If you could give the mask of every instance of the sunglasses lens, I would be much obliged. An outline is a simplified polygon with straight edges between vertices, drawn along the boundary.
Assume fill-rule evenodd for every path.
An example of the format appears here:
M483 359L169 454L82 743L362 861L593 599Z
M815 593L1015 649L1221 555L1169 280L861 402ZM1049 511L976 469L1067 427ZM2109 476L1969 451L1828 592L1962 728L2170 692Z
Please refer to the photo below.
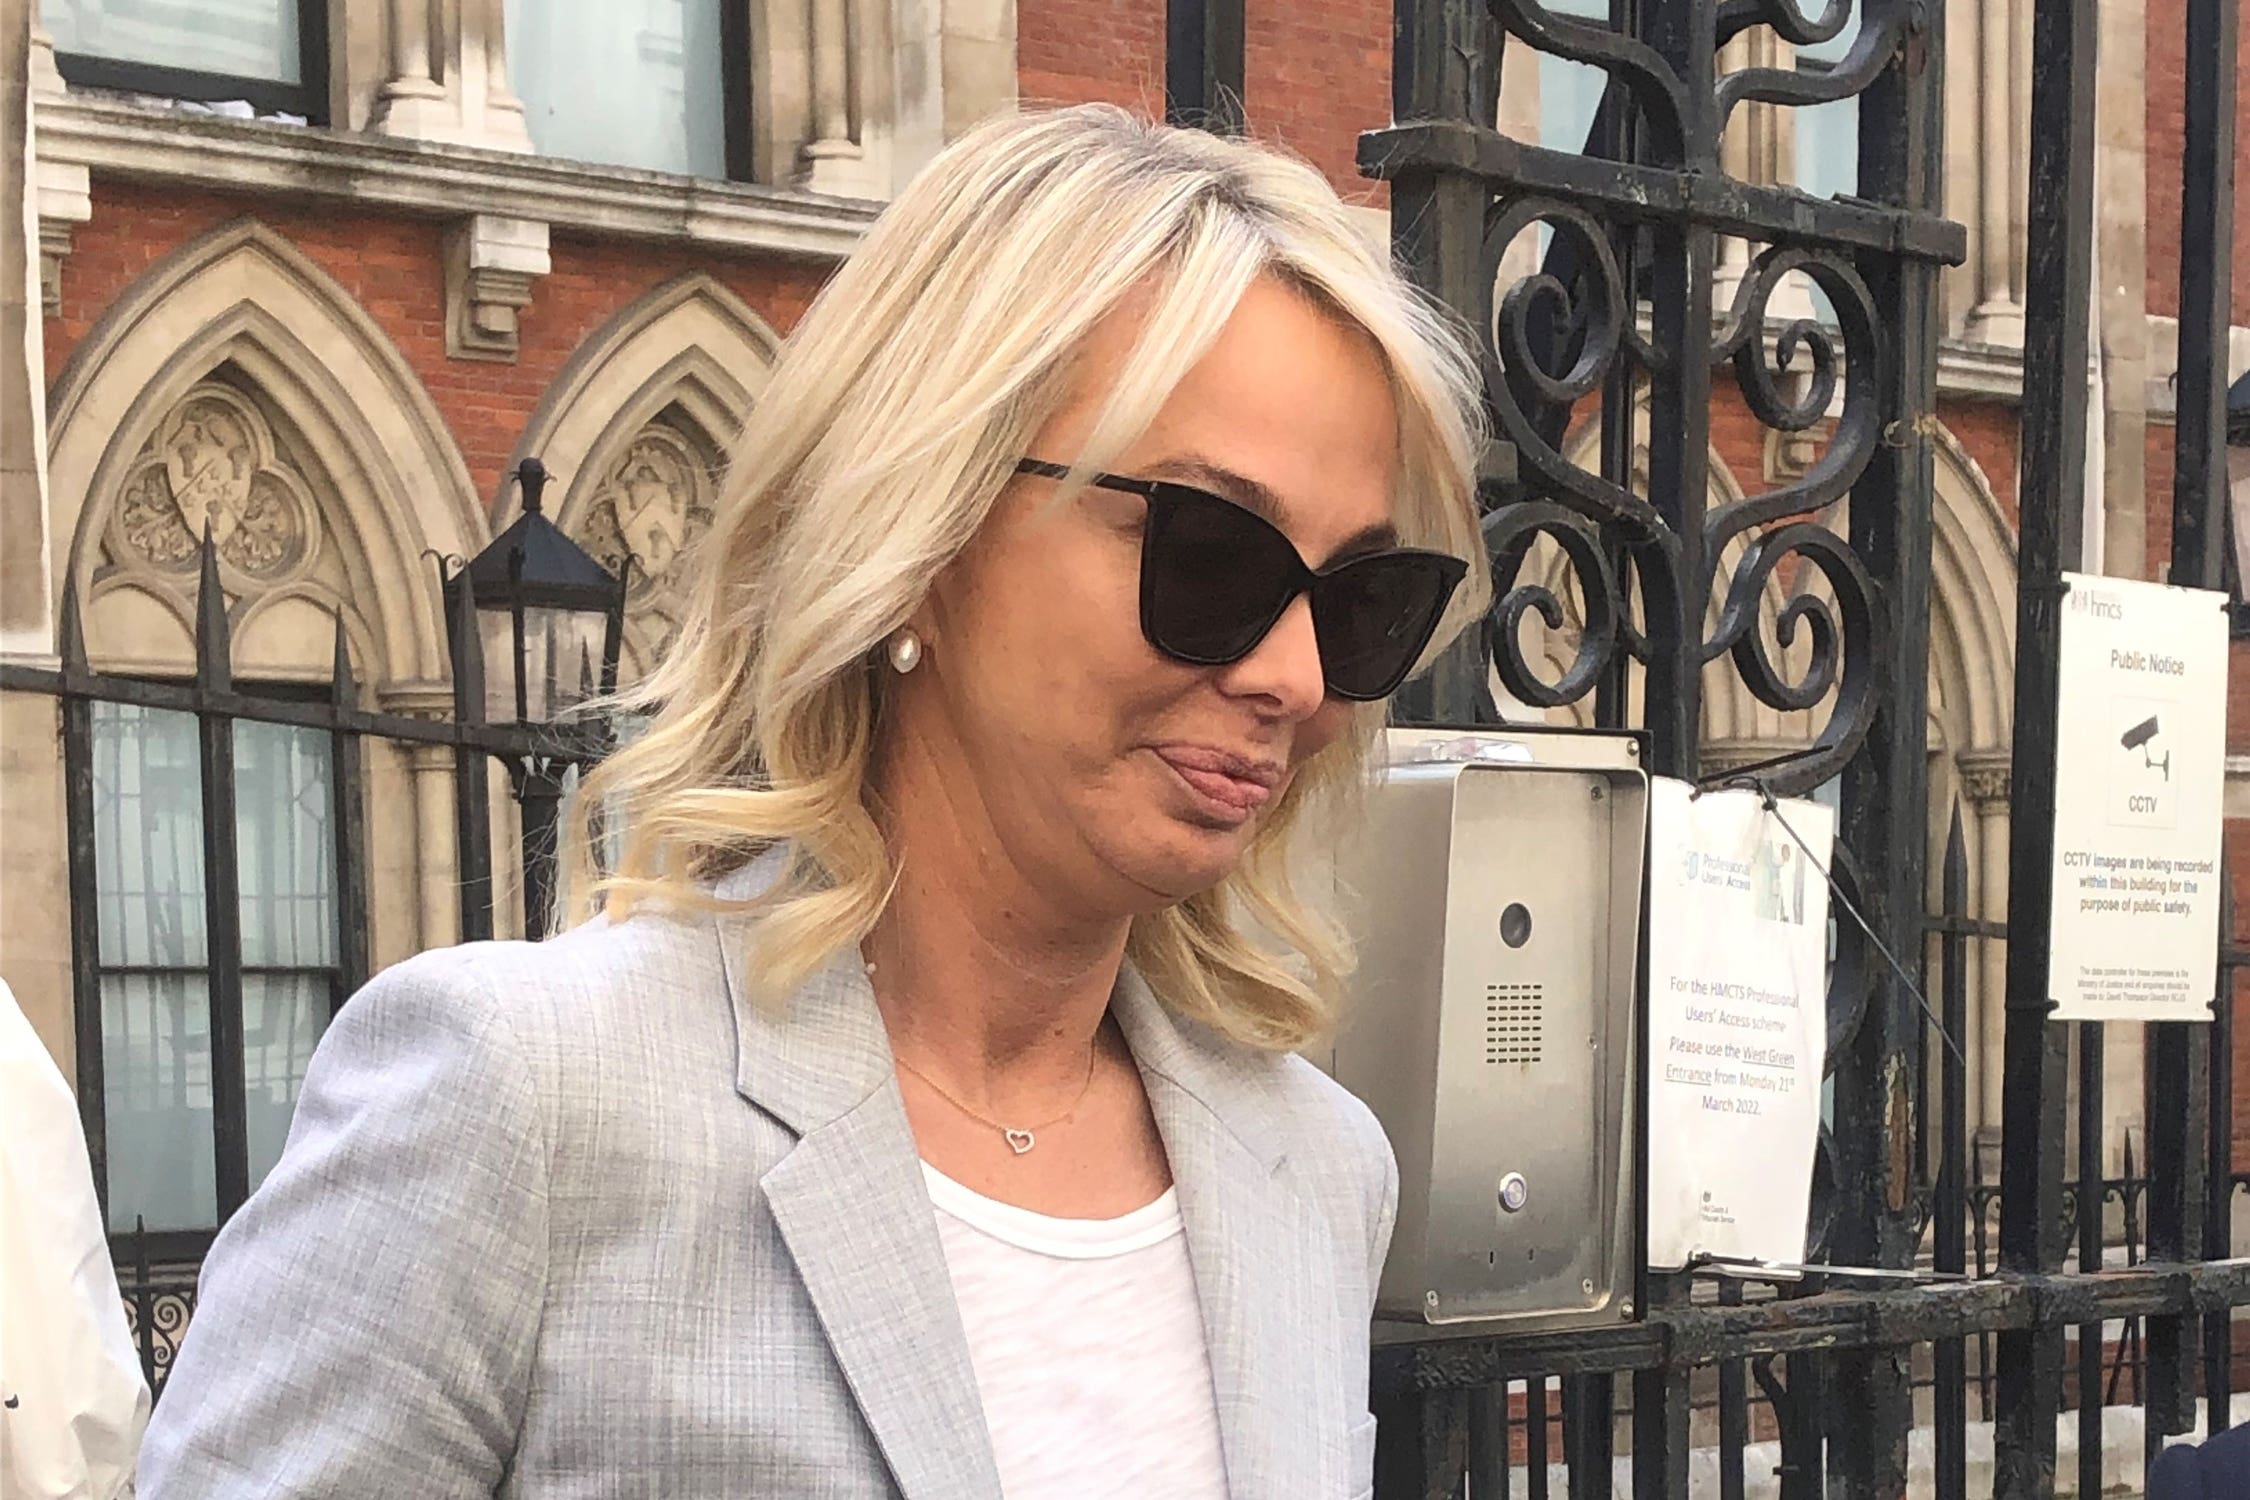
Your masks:
M1296 578L1299 561L1286 539L1257 516L1220 498L1174 488L1162 504L1152 504L1143 543L1141 601L1143 632L1158 651L1193 664L1210 665L1237 661L1252 650L1279 615Z
M1368 557L1323 576L1312 590L1315 627L1326 683L1337 696L1365 701L1385 696L1401 682L1425 647L1464 570L1456 560L1426 553L1390 553Z

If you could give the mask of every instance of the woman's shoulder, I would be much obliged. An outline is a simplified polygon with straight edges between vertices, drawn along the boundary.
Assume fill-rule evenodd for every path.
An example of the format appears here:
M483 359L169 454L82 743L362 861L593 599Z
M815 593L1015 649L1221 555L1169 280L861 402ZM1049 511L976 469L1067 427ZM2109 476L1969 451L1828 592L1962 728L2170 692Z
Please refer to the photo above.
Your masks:
M467 1001L516 1016L559 1002L579 1009L650 993L675 990L688 983L717 983L722 974L710 916L697 913L646 913L619 922L600 916L539 941L483 940L427 949L397 962L375 975L362 996L379 996L395 992Z
M598 918L540 941L479 941L425 950L382 969L341 1009L336 1026L358 1032L434 1031L449 1034L479 1052L531 1064L536 1074L562 1068L622 1034L725 1026L724 971L709 920L648 914L617 922Z
M1371 1109L1304 1054L1260 1050L1221 1036L1202 1024L1182 1019L1174 1021L1181 1041L1202 1059L1206 1078L1219 1080L1205 1100L1236 1133L1279 1160L1292 1179L1336 1211L1386 1225L1396 1193L1396 1163L1388 1137Z
M1370 1265L1379 1267L1396 1214L1399 1178L1394 1151L1379 1121L1369 1106L1305 1056L1293 1054L1265 1054L1258 1066L1267 1084L1261 1110L1291 1179L1319 1205L1346 1238L1365 1238Z
M1389 1162L1392 1152L1386 1133L1368 1105L1303 1054L1272 1054L1268 1063L1271 1085L1286 1107L1285 1118L1292 1145L1326 1158L1345 1158L1371 1168Z

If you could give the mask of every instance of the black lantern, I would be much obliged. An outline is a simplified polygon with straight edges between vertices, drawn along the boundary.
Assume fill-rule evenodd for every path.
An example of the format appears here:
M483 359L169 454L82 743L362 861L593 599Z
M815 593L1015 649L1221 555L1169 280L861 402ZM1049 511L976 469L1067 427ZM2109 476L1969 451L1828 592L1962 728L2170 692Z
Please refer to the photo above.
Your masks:
M548 475L540 458L528 457L515 468L523 502L520 517L448 582L449 591L467 587L478 634L485 686L483 716L487 723L536 725L553 722L590 697L615 688L627 579L613 575L542 513L542 498ZM449 598L449 619L461 619L458 602Z
M604 731L597 725L558 726L573 709L615 688L631 556L615 577L542 513L545 465L535 456L520 461L514 472L522 492L523 512L498 538L444 581L458 720L505 730L497 742L482 730L484 749L465 742L457 749L456 812L465 900L464 939L491 936L490 865L482 835L485 824L484 755L489 752L504 761L521 815L526 934L542 937L551 922L557 814L573 768L598 755Z

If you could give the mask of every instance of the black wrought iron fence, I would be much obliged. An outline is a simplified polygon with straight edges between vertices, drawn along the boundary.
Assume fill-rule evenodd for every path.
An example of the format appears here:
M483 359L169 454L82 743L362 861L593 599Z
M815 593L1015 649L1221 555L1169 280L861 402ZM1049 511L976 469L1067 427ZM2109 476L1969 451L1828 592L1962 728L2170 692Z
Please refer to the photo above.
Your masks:
M370 974L371 788L365 754L371 742L451 750L452 870L422 869L421 882L448 881L460 938L492 937L497 899L514 899L519 931L541 931L553 852L552 802L572 769L596 761L611 745L609 726L593 717L548 724L486 720L480 640L469 589L446 589L455 682L452 718L443 720L363 708L341 618L336 625L331 679L323 691L234 680L228 608L214 547L203 545L191 675L162 681L99 670L89 661L76 591L67 589L60 610L58 666L0 664L0 693L51 698L57 714L65 806L77 1097L126 1306L151 1386L160 1390L193 1308L195 1275L214 1232L248 1198L257 1161L252 1135L269 1155L277 1144L309 1042L272 1067L244 991L282 976L316 980L321 1025ZM242 730L272 724L305 733L326 750L325 805L309 814L334 884L319 893L320 921L334 928L309 946L324 950L312 966L269 963L246 949L238 760ZM207 1163L210 1180L186 1195L191 1212L153 1227L111 1191L121 1174L153 1175L113 1153L110 1123L135 1090L110 1088L111 1050L146 1038L109 1035L108 1025L131 1007L134 986L169 985L173 1030L164 1038L173 1126L208 1109L211 1143L187 1155ZM168 809L139 808L130 835L146 846L170 817L176 861L129 879L120 869L119 813L97 814L97 747L121 717L171 714L193 723L185 801ZM145 963L120 952L120 895L163 902L169 936L192 954L190 964ZM512 898L496 885L489 767L499 761L523 813ZM393 848L393 863L412 870L415 861Z
M2145 1408L2148 1442L2192 1427L2205 1391L2220 1421L2232 1382L2231 1309L2250 1301L2250 1263L2231 1260L2231 997L2212 1026L2151 1026L2145 1183L2122 1186L2115 1216L2140 1243L2105 1263L2107 1211L2067 1214L2065 1155L2101 1162L2105 1049L2101 1026L2052 1022L2048 979L2061 571L2078 567L2085 499L2096 14L2095 0L2034 0L2027 327L2024 361L2008 943L1999 1195L1969 1178L1965 1058L1932 1041L1909 961L1936 931L1938 996L1950 1035L1965 1035L1968 944L2003 940L1955 901L1926 918L1928 685L1939 268L1963 259L1964 231L1941 217L1946 6L1926 0L1398 0L1392 126L1362 137L1361 167L1390 185L1394 248L1479 342L1498 431L1482 499L1500 597L1486 631L1400 699L1410 723L1493 724L1495 679L1517 703L1648 733L1652 771L1701 780L1706 687L1723 670L1763 709L1815 715L1813 743L1746 772L1776 794L1838 787L1837 891L1865 921L1841 924L1827 999L1831 1112L1813 1257L1828 1268L1797 1282L1704 1286L1687 1276L1648 1273L1630 1326L1512 1340L1388 1330L1375 1350L1380 1495L1505 1494L1507 1386L1526 1381L1541 1443L1560 1436L1573 1500L1610 1495L1616 1451L1628 1443L1636 1500L1687 1496L1701 1392L1715 1393L1721 1500L1742 1494L1741 1452L1756 1408L1776 1431L1782 1496L1890 1500L1907 1492L1910 1430L1927 1410L1940 1497L1964 1495L1971 1377L1992 1423L1996 1494L2008 1500L2052 1494L2061 1414L2078 1410L2081 1494L2100 1490L2102 1401L2117 1354L2104 1323L2130 1328L2131 1378L2113 1382ZM2220 587L2235 96L2235 0L2190 0L2172 582ZM1751 103L1791 110L1851 100L1857 108L1856 189L1825 198L1732 175L1720 148L1730 120ZM1499 133L1504 48L1601 70L1607 82L1581 150L1531 144ZM1731 398L1771 437L1810 443L1810 465L1742 498L1712 498L1712 413ZM1841 50L1817 66L1722 62L1722 48L1762 31L1775 52ZM1739 266L1730 307L1713 304L1722 256ZM1787 311L1776 292L1810 282L1814 314ZM1560 1434L1535 1418L1559 1380ZM1524 639L1541 624L1559 667Z
M153 1263L145 1225L138 1222L116 1267L129 1330L153 1399L161 1399L172 1366L195 1310L200 1264L198 1259Z
M2212 1432L2230 1426L2229 1401L2250 1375L2250 1337L2237 1338L2231 1308L2242 1303L2236 1271L2200 1279L2179 1265L2150 1265L2150 1175L2138 1134L2123 1133L2121 1174L2065 1180L2057 1202L2057 1233L2072 1245L2065 1275L2042 1287L2003 1274L1998 1247L2003 1187L1973 1180L1964 1070L1950 1054L1939 1072L1939 1110L1924 1123L1912 1201L1918 1231L1912 1268L1931 1275L1927 1286L1864 1294L1848 1274L1781 1286L1730 1279L1699 1284L1653 1336L1648 1328L1510 1342L1506 1353L1469 1342L1377 1351L1378 1384L1443 1433L1425 1451L1441 1469L1424 1493L1546 1500L1559 1488L1570 1497L1611 1495L1616 1453L1633 1451L1632 1395L1615 1405L1586 1397L1585 1382L1690 1348L1708 1355L1691 1369L1684 1398L1691 1473L1706 1477L1720 1500L1739 1500L1751 1488L1753 1444L1779 1449L1772 1465L1783 1496L1826 1494L1828 1414L1805 1403L1833 1353L1909 1331L1904 1378L1915 1426L1931 1434L1930 1491L1942 1499L1970 1494L1969 1432L1997 1429L1998 1331L2048 1318L2068 1321L2072 1362L2057 1413L2078 1413L2078 1494L2103 1494L2101 1411L2121 1405L2146 1408L2153 1396L2149 1331L2168 1305L2186 1304L2202 1314L2202 1362L2189 1378ZM1968 915L1966 856L1958 813L1947 842L1939 908L1926 922L1937 941L1922 978L1948 1032L1965 1036L1974 943L2006 941L2006 926ZM2250 1190L2250 1171L2235 1168L2228 1135L2212 1138L2204 1257L2230 1257L2234 1199ZM2231 1098L2231 1018L2222 1016L2212 1039L2212 1098ZM2090 1107L2081 1111L2080 1161L2104 1161L2099 1075ZM2228 940L2220 950L2220 993L2229 995L2250 965L2250 951ZM2143 1425L2150 1453L2164 1435L2154 1420ZM1932 1033L1919 1043L1931 1058L1947 1051ZM2232 898L2223 901L2223 931L2233 932ZM1781 1361L1798 1361L1793 1384Z

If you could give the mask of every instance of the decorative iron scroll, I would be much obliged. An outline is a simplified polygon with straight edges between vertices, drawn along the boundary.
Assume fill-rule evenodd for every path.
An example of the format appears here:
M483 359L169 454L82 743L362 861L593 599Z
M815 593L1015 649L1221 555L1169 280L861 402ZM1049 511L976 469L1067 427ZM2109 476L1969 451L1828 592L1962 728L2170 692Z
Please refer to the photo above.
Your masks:
M1651 769L1695 780L1706 771L1700 741L1705 673L1731 675L1743 699L1815 724L1802 748L1725 774L1788 795L1841 781L1836 937L1825 1061L1836 1109L1819 1151L1810 1254L1868 1265L1911 1261L1926 1195L1907 1179L1914 1121L1901 1107L1918 1017L1882 954L1919 951L1923 702L1927 653L1935 268L1964 258L1966 233L1937 215L1940 8L1921 0L1612 0L1609 22L1562 12L1554 0L1408 0L1399 7L1398 125L1362 138L1362 167L1391 183L1394 235L1403 260L1476 334L1495 434L1514 450L1513 481L1486 486L1485 530L1496 593L1475 655L1457 652L1407 705L1406 716L1492 705L1487 680L1528 709L1651 732ZM1860 100L1859 196L1831 200L1730 175L1720 140L1745 103L1787 109ZM1582 151L1528 143L1499 134L1500 53L1512 45L1603 70L1609 81ZM1810 461L1762 470L1747 495L1712 498L1712 412L1736 398L1760 433L1793 438ZM1882 1359L1840 1365L1837 1391L1881 1438L1844 1441L1903 1444L1907 1391ZM1673 1476L1686 1386L1673 1371L1636 1393L1635 1465ZM1815 68L1721 65L1720 47L1761 27L1785 50L1834 43L1858 23L1843 57ZM1757 1372L1805 1432L1817 1431L1830 1375L1797 1360ZM1645 1302L1679 1307L1686 1290L1651 1280ZM1545 241L1528 273L1515 257L1533 234ZM1721 245L1748 245L1720 282Z
M140 1356L144 1376L152 1391L160 1396L193 1315L196 1302L195 1270L191 1267L177 1272L168 1271L146 1279L135 1279L127 1267L124 1272L123 1303L129 1335Z

